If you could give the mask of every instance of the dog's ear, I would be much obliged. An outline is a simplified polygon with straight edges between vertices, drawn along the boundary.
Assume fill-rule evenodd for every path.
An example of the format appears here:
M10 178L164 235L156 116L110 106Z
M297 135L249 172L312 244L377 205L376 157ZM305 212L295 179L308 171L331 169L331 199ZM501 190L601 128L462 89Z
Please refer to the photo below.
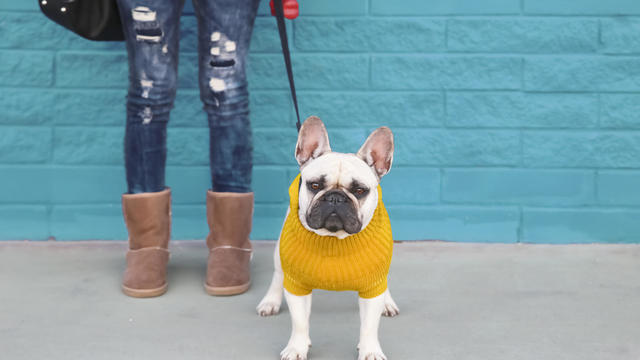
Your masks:
M383 126L372 132L357 153L357 156L367 163L375 172L380 178L389 172L393 161L394 143L393 134L389 128L385 126Z
M295 150L295 157L299 165L301 166L311 159L314 159L322 155L331 151L328 134L322 121L317 116L311 116L303 122L300 130Z

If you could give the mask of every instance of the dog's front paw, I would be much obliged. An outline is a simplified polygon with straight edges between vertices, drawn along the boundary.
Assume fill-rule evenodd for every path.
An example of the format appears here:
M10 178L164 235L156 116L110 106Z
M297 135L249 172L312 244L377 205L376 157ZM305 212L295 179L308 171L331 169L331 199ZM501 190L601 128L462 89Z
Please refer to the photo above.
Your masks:
M311 346L311 342L308 337L300 336L292 335L285 349L280 352L281 360L306 360L308 351Z
M282 360L306 360L308 351L310 346L311 346L310 341L302 342L304 341L290 341L286 348L281 351L280 355Z
M260 302L256 308L257 312L259 315L264 317L278 314L280 309L281 303L281 301L277 301L265 298Z
M379 344L371 345L366 345L358 344L359 353L358 360L387 360L387 359L382 350Z

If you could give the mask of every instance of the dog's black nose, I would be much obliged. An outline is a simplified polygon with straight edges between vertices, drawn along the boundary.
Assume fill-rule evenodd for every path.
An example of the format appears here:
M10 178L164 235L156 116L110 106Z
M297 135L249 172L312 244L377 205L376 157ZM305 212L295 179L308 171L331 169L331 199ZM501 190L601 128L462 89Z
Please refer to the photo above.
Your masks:
M346 196L342 191L338 190L331 190L324 194L321 200L324 201L334 204L342 203L347 201L347 197Z

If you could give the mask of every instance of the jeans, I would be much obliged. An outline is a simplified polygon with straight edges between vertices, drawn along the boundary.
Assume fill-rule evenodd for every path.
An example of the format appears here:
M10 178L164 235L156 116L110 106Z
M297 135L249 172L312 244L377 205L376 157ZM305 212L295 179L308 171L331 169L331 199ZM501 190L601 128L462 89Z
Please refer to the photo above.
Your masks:
M165 187L165 177L167 125L176 94L180 27L180 19L184 0L118 0L126 41L129 63L129 86L127 98L127 114L124 144L126 174L129 193L153 192L162 191ZM252 31L259 0L192 0L198 22L199 82L200 95L208 120L210 139L210 163L213 192L251 192L252 153L252 139L249 116L249 104L246 74L246 63Z

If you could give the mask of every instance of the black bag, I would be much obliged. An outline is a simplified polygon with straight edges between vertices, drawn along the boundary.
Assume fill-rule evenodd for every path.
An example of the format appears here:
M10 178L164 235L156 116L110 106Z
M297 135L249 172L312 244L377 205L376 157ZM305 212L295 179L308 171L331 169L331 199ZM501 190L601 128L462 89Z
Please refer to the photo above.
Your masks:
M116 0L38 0L42 12L50 19L77 34L89 40L102 41L123 41L124 39L120 17Z

